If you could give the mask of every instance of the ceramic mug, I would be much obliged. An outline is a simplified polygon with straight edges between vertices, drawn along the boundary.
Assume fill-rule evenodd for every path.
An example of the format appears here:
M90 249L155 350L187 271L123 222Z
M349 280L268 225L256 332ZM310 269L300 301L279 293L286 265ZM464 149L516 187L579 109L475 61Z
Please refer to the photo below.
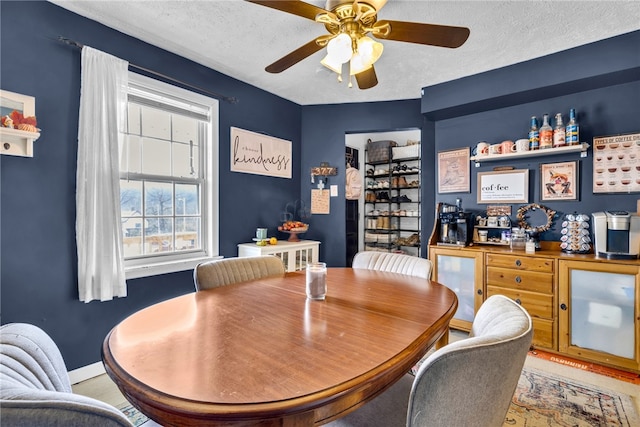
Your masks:
M522 152L529 151L529 140L527 139L518 139L515 143L515 151L518 152Z
M495 155L497 154L501 154L502 152L502 148L501 144L493 144L489 146L489 154Z
M499 226L502 227L509 227L510 223L510 221L508 217L500 217L498 220Z
M506 140L501 143L501 152L502 154L506 154L511 153L516 151L516 147L514 142L510 140Z
M478 225L481 226L486 226L487 224L487 218L483 217L479 217L478 220Z
M489 216L487 222L487 226L492 227L497 227L498 225L498 218L494 216Z
M268 229L266 228L257 228L256 231L256 239L266 239L267 237L267 233Z
M474 147L473 154L476 156L485 156L489 154L489 144L486 142L479 142L475 148Z

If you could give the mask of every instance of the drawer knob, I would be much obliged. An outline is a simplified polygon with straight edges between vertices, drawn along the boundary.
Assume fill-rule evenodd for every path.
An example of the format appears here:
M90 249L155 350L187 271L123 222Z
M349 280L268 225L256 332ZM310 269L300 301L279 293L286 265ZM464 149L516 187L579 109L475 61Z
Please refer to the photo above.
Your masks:
M517 259L519 260L516 260L515 265L516 263L516 266L520 267L522 263L521 264L521 260Z
M478 295L482 295L483 293L484 292L480 289L478 289L477 292Z
M521 301L519 298L515 300L516 303L520 305L521 305Z
M520 276L516 276L515 279L516 283L521 283L522 280Z
M567 309L567 305L563 303L560 306L560 308L564 311L568 310Z

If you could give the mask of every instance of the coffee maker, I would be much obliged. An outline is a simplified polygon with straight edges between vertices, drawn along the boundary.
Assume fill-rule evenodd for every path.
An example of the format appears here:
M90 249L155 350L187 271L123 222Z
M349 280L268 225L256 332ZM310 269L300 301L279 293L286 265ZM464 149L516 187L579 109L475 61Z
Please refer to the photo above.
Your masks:
M440 233L439 242L444 243L456 243L456 229L455 212L440 212L439 216L440 228Z
M456 245L466 246L470 243L471 231L471 225L473 222L469 213L463 212L458 212L456 215Z
M595 252L598 256L610 259L638 259L640 252L640 218L637 214L624 211L606 211L593 213L593 228Z
M439 215L439 226L440 232L438 244L444 244L460 246L465 246L469 244L471 235L471 228L472 220L470 214L462 211L459 202L456 206L444 204Z

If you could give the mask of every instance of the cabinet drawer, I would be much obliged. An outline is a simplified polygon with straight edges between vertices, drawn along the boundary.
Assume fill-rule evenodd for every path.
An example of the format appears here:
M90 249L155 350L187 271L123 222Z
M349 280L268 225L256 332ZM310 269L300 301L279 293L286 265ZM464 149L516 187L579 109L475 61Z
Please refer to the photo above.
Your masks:
M486 281L487 285L505 287L514 289L553 294L553 275L549 273L530 271L526 271L503 268L488 267Z
M554 323L552 320L543 319L532 317L532 320L534 333L532 341L532 345L536 347L543 347L555 350L555 345L553 337Z
M520 303L529 313L533 317L545 318L550 319L553 317L553 296L539 293L509 289L493 286L488 286L487 289L488 296L496 294L504 295Z
M553 269L554 260L552 259L535 257L497 254L489 253L486 258L487 266L496 267L501 267L521 270L545 272L552 273Z

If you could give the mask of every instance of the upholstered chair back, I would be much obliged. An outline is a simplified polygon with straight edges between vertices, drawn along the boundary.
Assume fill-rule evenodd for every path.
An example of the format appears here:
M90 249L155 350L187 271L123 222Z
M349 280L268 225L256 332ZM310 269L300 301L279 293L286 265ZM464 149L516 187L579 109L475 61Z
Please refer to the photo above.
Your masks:
M283 263L280 258L273 256L258 256L254 257L228 258L212 261L199 264L194 270L194 280L196 291L213 288L239 282L274 276L284 276L285 272Z
M451 343L435 352L420 366L412 388L407 417L407 426L502 426L520 377L531 342L533 331L531 318L524 308L505 296L493 295L485 301L477 313L473 322L469 338Z
M34 325L22 323L10 323L0 327L0 405L1 423L2 427L29 426L132 426L126 416L115 408L100 401L73 393L64 361L56 344L43 330Z
M352 264L352 268L359 268L400 273L430 279L432 274L432 264L430 260L410 255L371 251L365 251L357 253L354 257Z
M519 379L531 343L533 331L531 319L526 310L512 300L502 295L493 295L485 301L476 315L469 338L451 343L434 352L422 362L415 376L407 374L380 395L353 412L327 425L331 427L385 427L394 426L421 427L459 427L465 426L502 427Z

